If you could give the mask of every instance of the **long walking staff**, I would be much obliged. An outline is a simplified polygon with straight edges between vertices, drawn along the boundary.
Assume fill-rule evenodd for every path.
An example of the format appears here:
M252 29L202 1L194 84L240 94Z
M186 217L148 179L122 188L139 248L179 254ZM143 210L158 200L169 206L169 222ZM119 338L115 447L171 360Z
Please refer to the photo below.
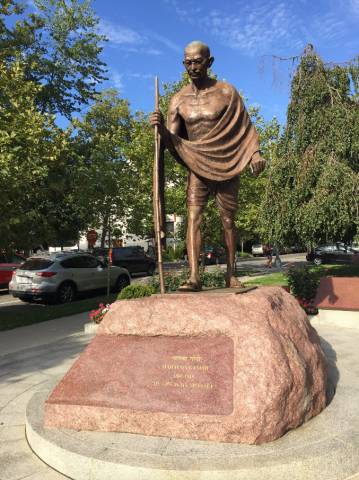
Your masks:
M165 294L162 255L162 237L165 233L161 231L163 227L163 218L162 220L163 205L161 201L161 193L160 189L161 171L161 152L160 139L157 126L155 126L154 134L155 136L155 154L153 170L153 196L154 218L155 234L157 250L159 276L160 282L160 293ZM159 99L158 78L156 75L155 80L155 111L159 111Z

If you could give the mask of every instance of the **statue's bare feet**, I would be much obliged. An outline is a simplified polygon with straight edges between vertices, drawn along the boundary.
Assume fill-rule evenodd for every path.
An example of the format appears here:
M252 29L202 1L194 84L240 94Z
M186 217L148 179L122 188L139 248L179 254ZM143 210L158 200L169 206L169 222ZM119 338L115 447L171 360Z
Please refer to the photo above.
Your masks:
M189 279L183 283L178 289L178 291L183 292L198 292L202 290L202 287L200 281L193 281L190 279Z
M244 288L244 284L238 280L238 278L233 275L227 275L226 280L226 287L229 288Z

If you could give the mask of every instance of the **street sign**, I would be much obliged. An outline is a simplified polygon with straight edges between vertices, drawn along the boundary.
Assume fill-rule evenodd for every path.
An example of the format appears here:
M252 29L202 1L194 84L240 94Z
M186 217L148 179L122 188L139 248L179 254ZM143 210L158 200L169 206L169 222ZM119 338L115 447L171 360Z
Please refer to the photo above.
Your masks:
M87 232L86 236L89 246L94 246L97 240L98 236L97 231L92 229Z

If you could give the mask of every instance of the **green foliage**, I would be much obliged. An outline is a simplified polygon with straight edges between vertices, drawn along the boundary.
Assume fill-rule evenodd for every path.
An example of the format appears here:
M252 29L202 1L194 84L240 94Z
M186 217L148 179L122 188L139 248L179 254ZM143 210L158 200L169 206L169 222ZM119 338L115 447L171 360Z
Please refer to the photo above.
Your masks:
M261 277L252 279L245 282L245 286L287 286L288 284L287 279L282 271L266 275L262 275Z
M200 279L203 287L212 288L224 288L225 286L225 278L226 274L225 271L224 271L219 268L217 268L209 272L203 269L200 273Z
M225 272L220 269L215 269L214 271L208 272L201 269L200 274L200 280L203 287L220 288L225 288ZM178 290L179 286L183 284L187 280L188 276L188 272L187 268L177 272L165 272L164 276L165 290L167 292L173 292ZM159 276L152 277L150 285L154 288L157 293L160 292Z
M330 275L336 277L355 277L359 276L359 265L332 265L308 266L308 274L313 282L319 282L321 277ZM284 286L288 285L288 277L283 271L262 276L245 282L245 286L258 285L266 286L270 285L275 286Z
M40 243L45 244L61 245L68 242L75 243L81 230L85 230L91 220L87 205L79 201L84 189L84 157L71 138L71 130L64 131L57 127L52 113L61 113L69 118L73 112L93 98L96 85L103 79L104 65L99 59L103 37L96 34L97 21L88 1L35 0L36 13L27 14L24 5L12 0L3 0L0 4L0 225L1 229L0 248L10 249L14 247L28 249Z
M172 245L168 246L163 253L163 260L168 261L173 261L184 258L184 243L181 243L174 248Z
M188 270L184 269L177 272L165 272L164 275L165 292L172 292L176 291L181 284L188 278ZM160 293L160 288L159 275L151 277L150 284L154 289L156 293Z
M286 128L280 139L278 146L272 153L272 159L268 172L268 180L261 210L260 218L263 231L263 239L280 245L300 243L309 247L315 244L338 240L350 240L354 235L359 222L358 214L359 210L359 109L357 92L350 89L351 80L355 87L355 75L358 75L359 65L357 60L349 66L335 66L323 63L313 50L307 48L300 61L292 82L290 103L288 107Z
M109 89L96 96L96 101L91 107L82 120L73 120L77 133L74 140L78 155L81 159L80 184L82 186L81 197L83 208L87 209L88 220L93 227L100 227L103 231L101 242L103 247L108 228L116 229L118 236L122 235L123 225L116 220L126 217L131 209L136 208L136 202L131 203L131 183L133 178L129 162L126 155L128 146L131 142L131 131L133 123L127 100L119 98L117 91L113 89Z
M252 258L252 255L250 253L246 252L237 252L238 257L243 258Z
M125 152L129 173L129 180L125 186L128 190L129 206L126 219L128 231L137 235L144 237L153 237L152 181L153 171L154 147L154 133L148 121L148 117L138 111L133 117L131 125L131 141L125 144Z
M173 158L167 150L165 152L165 178L166 182L165 195L166 212L173 212L186 218L187 214L186 201L186 193L185 188L188 171ZM184 71L179 81L163 84L163 91L160 100L160 108L166 119L167 115L168 107L171 98L175 93L179 92L182 88L190 83L189 75Z
M147 285L132 284L127 286L118 294L117 299L117 300L132 299L150 296L155 293L155 289L151 286Z
M48 193L45 188L50 174L58 164L62 155L68 144L68 137L55 126L53 117L39 113L36 104L36 97L41 87L25 79L25 66L19 59L8 65L4 62L0 62L0 215L1 226L0 248L8 248L15 244L18 248L28 248L38 241L44 239L43 222L43 215L51 213L44 207Z
M290 288L291 293L298 298L308 301L314 299L319 283L318 275L314 272L312 270L309 266L305 266L298 268L292 265L289 268L285 274Z
M37 93L36 102L41 112L60 113L70 119L73 112L78 111L80 106L87 103L94 98L97 86L105 77L104 63L99 59L105 37L97 33L98 20L88 1L70 0L66 2L61 0L34 0L36 13L26 14L22 5L14 1L2 1L1 13L10 17L16 15L22 14L22 19L17 21L13 27L9 27L4 19L0 20L0 47L2 47L2 55L9 65L19 54L26 66L26 78L42 87Z
M14 0L0 0L0 58L1 62L5 62L7 66L21 57L23 61L30 47L33 43L38 29L42 28L42 23L39 18L32 14L24 17L25 5ZM30 66L31 62L25 62Z

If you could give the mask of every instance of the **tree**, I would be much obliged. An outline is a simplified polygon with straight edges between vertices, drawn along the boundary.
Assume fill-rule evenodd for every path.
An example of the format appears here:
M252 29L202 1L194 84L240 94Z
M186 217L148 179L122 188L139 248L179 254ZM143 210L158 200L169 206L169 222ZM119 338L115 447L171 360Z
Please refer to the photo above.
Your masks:
M43 25L39 18L32 14L28 15L26 18L22 18L24 13L25 7L24 5L19 3L15 0L0 0L0 59L8 65L13 61L23 57L24 52L34 43L36 32ZM11 19L16 16L16 22L9 26L9 19Z
M74 242L89 223L89 213L86 205L81 203L82 157L78 155L71 137L71 130L64 131L56 126L54 114L60 113L70 118L73 112L93 98L97 84L103 79L104 65L99 59L102 48L99 43L105 38L96 34L97 19L91 10L89 1L81 2L74 0L35 0L37 12L26 15L23 6L14 0L1 0L0 5L0 226L0 248L10 249L14 247L28 249L40 243L61 245L69 241Z
M359 160L359 108L358 99L359 57L352 62L343 65L325 64L315 52L312 47L308 46L301 58L292 81L290 102L287 113L287 125L272 159L268 175L268 181L262 209L261 222L267 241L276 242L281 245L301 242L309 247L318 243L339 240L351 240L358 226Z
M31 81L42 86L37 93L37 105L42 113L59 113L69 118L85 104L94 99L97 86L105 77L105 65L100 59L102 48L101 43L105 41L105 37L96 32L98 21L90 5L90 0L83 1L75 0L34 0L37 11L26 16L22 7L13 0L2 0L2 16L21 15L22 19L17 21L12 29L7 26L3 17L0 22L0 45L2 49L2 55L8 64L20 54L26 68L26 78Z
M238 235L238 240L240 241L242 249L245 241L262 238L262 234L261 225L259 220L263 198L268 178L266 169L258 178L254 178L249 169L246 169L241 175L238 203L239 207L236 216L236 224ZM261 155L266 159L269 165L276 147L280 132L280 125L275 117L269 121L265 121L263 117L260 113L260 108L250 106L248 110L252 120L256 127L260 140Z
M96 100L82 120L73 120L77 133L75 140L77 147L77 153L82 159L80 175L81 195L83 207L87 209L89 221L92 227L101 228L102 233L101 243L103 247L109 228L117 230L117 235L121 235L123 226L119 220L126 218L132 208L129 197L132 174L126 154L131 138L132 117L129 110L129 106L127 101L119 97L115 88L104 91L96 96Z
M132 207L127 210L126 221L129 232L144 237L154 237L152 197L152 178L154 155L154 132L149 122L148 116L138 111L132 119L131 140L125 147L126 156L131 177L128 187L129 195L128 199ZM186 211L185 204L185 183L186 171L173 158L166 149L165 154L165 177L166 183L165 194L166 212L174 212L180 215L185 215ZM163 85L163 93L160 98L160 108L165 117L170 97L188 81L184 74L180 81Z
M55 126L53 116L41 114L36 107L36 97L41 87L25 79L25 66L19 59L8 65L0 61L0 226L1 230L0 241L0 248L8 249L12 246L27 249L46 238L47 228L42 218L47 218L51 212L47 211L45 217L41 208L47 193L43 188L53 167L59 159L67 143L66 136L61 135L59 129Z

